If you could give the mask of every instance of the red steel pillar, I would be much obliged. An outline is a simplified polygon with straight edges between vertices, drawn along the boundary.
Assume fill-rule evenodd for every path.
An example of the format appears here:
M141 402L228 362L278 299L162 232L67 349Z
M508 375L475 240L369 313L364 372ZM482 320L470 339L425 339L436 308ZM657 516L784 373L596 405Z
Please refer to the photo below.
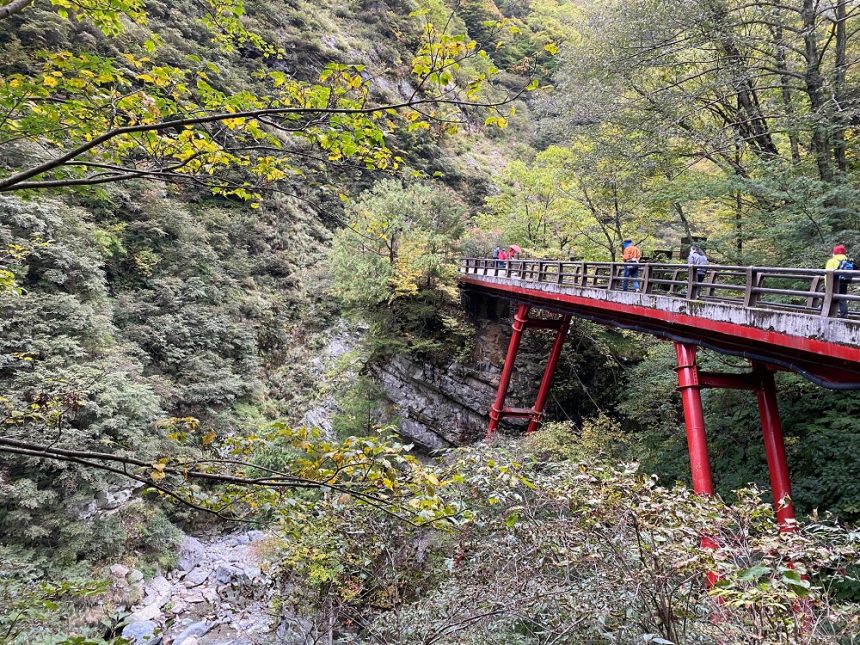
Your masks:
M701 396L701 385L696 361L697 347L693 345L675 342L679 388L682 397L693 486L694 492L700 495L709 496L714 494L713 480L709 460ZM715 550L719 546L710 536L702 535L700 539L701 548ZM706 575L706 581L709 588L714 586L719 580L719 573L710 570Z
M528 319L529 305L522 304L518 308L513 320L513 331L501 376L496 398L490 410L490 419L487 436L491 436L498 427L507 394L524 328Z
M679 388L682 397L693 486L694 491L700 495L712 495L714 492L712 476L709 460L698 373L696 362L696 346L683 343L676 342L675 347L678 365L677 369Z
M529 433L536 431L539 424L548 397L558 361L568 332L571 320L571 316L564 316L558 329L556 337L553 343L548 361L544 371L535 403L532 412L532 416L527 431Z
M764 366L756 365L755 368L759 383L757 394L758 403L775 511L780 531L790 532L795 530L795 516L791 496L790 480L776 392L774 374Z

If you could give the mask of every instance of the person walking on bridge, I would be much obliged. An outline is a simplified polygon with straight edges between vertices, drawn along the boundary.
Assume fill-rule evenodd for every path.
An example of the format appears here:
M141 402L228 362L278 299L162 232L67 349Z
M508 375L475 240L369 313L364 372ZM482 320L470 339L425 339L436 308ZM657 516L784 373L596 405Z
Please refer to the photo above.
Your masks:
M519 245L513 244L508 247L507 254L507 259L513 261L517 260L522 250ZM509 277L513 277L512 273L513 272L509 271Z
M706 272L705 267L708 263L708 258L700 246L693 244L690 249L688 257L688 265L694 267L695 274L694 279L694 284L692 287L691 299L697 299L700 293L699 284L704 280Z
M845 245L839 244L834 247L832 256L825 265L825 269L829 271L837 271L854 270L854 262L847 257L847 251ZM848 290L848 286L851 280L849 276L835 276L834 293L846 295ZM846 318L848 314L848 302L845 300L838 300L838 315L842 318ZM833 279L833 276L828 276L828 279Z
M638 265L641 259L641 252L631 239L627 239L622 242L622 248L623 252L622 259L624 263L624 277L622 290L626 292L631 278L633 281L633 288L636 292L640 292L640 286L637 279L639 269Z

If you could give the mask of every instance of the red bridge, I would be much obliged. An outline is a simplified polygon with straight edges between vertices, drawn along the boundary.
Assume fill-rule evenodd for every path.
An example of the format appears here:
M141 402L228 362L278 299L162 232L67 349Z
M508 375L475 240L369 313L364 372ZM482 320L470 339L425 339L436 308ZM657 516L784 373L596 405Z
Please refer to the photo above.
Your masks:
M700 392L702 388L750 389L757 397L777 517L783 530L791 530L794 520L788 471L773 375L774 371L793 371L820 385L832 389L860 389L860 296L838 286L850 280L860 285L860 272L708 265L702 278L693 267L675 264L639 264L636 277L629 277L630 264L528 260L463 259L459 268L459 283L467 299L499 298L517 302L512 335L495 402L491 407L488 435L494 433L503 417L529 418L528 432L534 431L540 423L565 337L574 316L612 327L634 330L667 339L675 343L679 387L683 404L694 490L701 494L713 494ZM526 328L555 330L556 334L534 405L528 409L504 406L522 335ZM711 373L698 370L695 352L701 347L750 360L748 373ZM532 309L548 312L556 317L531 316Z

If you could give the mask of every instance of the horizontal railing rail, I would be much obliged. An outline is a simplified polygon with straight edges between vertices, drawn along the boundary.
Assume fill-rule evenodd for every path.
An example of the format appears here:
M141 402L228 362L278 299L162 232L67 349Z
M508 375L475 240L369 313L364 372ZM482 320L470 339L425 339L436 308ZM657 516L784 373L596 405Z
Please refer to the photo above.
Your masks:
M827 317L841 316L860 320L860 271L851 271L774 267L755 267L716 265L699 266L665 263L584 262L538 259L497 260L490 258L460 258L459 274L496 277L568 287L614 290L637 290L643 293L693 300L699 300L733 304L748 308L766 309L811 314Z

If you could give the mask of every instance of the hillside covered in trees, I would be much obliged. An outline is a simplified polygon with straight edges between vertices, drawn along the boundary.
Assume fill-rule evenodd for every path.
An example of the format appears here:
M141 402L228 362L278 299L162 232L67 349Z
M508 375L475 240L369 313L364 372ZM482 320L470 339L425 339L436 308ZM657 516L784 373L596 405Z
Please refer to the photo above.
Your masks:
M454 277L460 255L488 257L495 246L517 244L531 257L617 260L628 237L649 256L700 239L714 264L822 267L836 243L860 253L860 5L854 0L345 0L0 0L0 643L736 643L851 643L860 637L860 396L826 391L792 374L777 375L799 531L777 533L754 398L744 391L707 391L704 402L718 497L693 496L671 345L639 334L578 322L565 348L546 424L527 438L513 425L491 442L479 441L487 405L504 357L505 321L477 320L462 308ZM704 368L741 370L744 362L703 351ZM526 351L545 352L540 338Z

